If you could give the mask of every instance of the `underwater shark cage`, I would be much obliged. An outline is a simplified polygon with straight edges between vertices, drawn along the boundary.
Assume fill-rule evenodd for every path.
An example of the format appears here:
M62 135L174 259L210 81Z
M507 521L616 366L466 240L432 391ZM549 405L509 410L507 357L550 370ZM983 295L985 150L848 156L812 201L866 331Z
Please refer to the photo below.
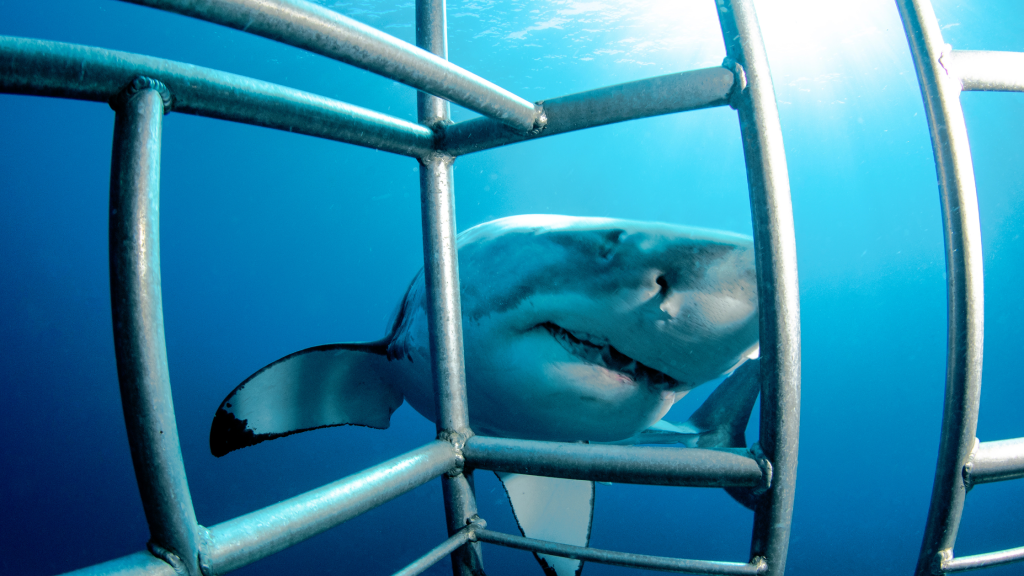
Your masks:
M418 89L418 124L286 87L168 60L84 46L0 36L0 91L106 102L115 110L109 238L112 307L118 375L131 453L151 538L146 550L80 570L75 574L212 576L240 568L348 520L440 476L450 537L398 574L417 575L450 554L454 575L482 574L481 542L588 561L673 572L728 575L783 574L787 558L797 462L800 382L800 341L796 254L788 176L777 109L765 51L751 0L716 0L727 56L722 66L666 75L533 103L447 62L445 0L416 0L416 47L310 2L296 0L128 0L256 34L374 72ZM748 451L568 444L473 436L467 411L452 182L455 157L516 142L628 120L725 105L738 111L753 220L760 312L761 406L759 442ZM158 226L162 117L171 111L230 120L359 145L415 158L419 161L430 345L439 411L437 438L420 448L317 489L211 527L199 526L191 501L175 421L163 331ZM548 542L491 531L478 515L471 475L477 469L585 480L680 486L747 488L756 496L752 541L748 562L697 560L642 555ZM480 113L482 118L451 124L449 101Z
M965 120L960 103L960 91L1024 91L1024 53L954 50L943 41L941 29L929 0L897 0L924 100L937 171L945 242L947 289L947 363L944 407L938 458L923 542L915 572L916 576L951 573L1024 561L1024 547L956 558L953 553L966 496L974 485L1024 477L1024 438L982 442L976 436L980 403L984 318L983 264L978 200Z

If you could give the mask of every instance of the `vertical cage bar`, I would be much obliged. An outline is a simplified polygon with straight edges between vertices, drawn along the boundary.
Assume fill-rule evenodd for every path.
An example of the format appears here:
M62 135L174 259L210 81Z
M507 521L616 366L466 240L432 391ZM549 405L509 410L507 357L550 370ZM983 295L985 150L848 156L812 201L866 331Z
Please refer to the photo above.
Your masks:
M959 100L960 85L957 79L949 75L942 62L950 49L943 42L938 22L929 0L897 0L923 97L935 159L943 222L947 284L947 359L945 399L938 458L926 528L916 572L920 576L931 574L941 564L943 556L952 556L967 489L962 471L974 448L980 395L983 343L983 272L980 225L974 176L966 128Z
M797 467L800 395L800 342L799 301L795 237L786 160L770 70L752 0L718 0L719 16L728 57L739 65L735 70L739 76L732 101L739 115L752 213L757 264L760 316L761 376L762 381L760 443L773 468L772 487L756 505L751 557L763 556L768 562L768 574L778 576L784 573L788 549Z
M433 154L421 160L420 175L426 287L427 291L430 339L435 387L438 431L458 432L466 436L469 430L462 338L460 294L456 245L453 187L453 157L443 154Z
M159 192L162 121L168 96L166 87L155 81L139 78L111 103L116 112L111 172L110 227L110 277L115 347L122 403L134 467L151 536L150 551L191 576L201 576L198 564L198 530L180 449L169 378L163 323L159 247Z
M421 159L420 178L428 318L435 387L436 422L439 434L460 447L470 435L464 363L461 307L456 238L453 174L454 157L441 153L433 153ZM472 473L459 472L458 474L441 476L449 535L453 536L478 517ZM444 0L416 0L416 33L418 46L447 60L446 6ZM440 135L450 122L450 105L445 100L420 92L418 96L418 120ZM452 552L452 567L454 576L483 575L482 545L473 541Z

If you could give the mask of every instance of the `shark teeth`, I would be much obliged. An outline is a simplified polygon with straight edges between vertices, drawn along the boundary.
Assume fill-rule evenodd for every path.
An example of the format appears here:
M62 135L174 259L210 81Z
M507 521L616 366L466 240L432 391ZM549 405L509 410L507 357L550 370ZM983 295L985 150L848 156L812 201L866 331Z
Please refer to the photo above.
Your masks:
M668 375L649 367L621 353L608 343L606 339L592 336L581 332L572 333L553 323L547 322L540 325L567 351L585 361L628 376L637 383L644 383L661 388L675 389L683 384Z

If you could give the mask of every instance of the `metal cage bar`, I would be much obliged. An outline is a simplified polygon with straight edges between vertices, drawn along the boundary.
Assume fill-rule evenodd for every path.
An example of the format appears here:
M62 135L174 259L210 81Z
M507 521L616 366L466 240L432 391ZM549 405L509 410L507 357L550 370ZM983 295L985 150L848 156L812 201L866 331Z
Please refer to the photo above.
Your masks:
M718 0L719 16L728 58L738 66L737 74L741 79L732 104L738 109L753 220L760 316L761 383L760 445L772 466L772 487L756 504L751 557L763 556L768 562L768 574L776 576L784 574L793 508L797 463L800 410L800 330L796 246L786 158L769 66L752 0Z
M1020 478L1024 477L1024 438L1017 438L1008 440L987 442L979 442L974 452L970 464L964 471L968 487L972 487L977 484L995 482Z
M983 568L1003 565L1024 560L1024 547L1009 549L990 553L954 558L944 559L940 565L940 571L944 573L959 572L973 570Z
M446 129L441 147L450 155L459 156L513 143L625 121L728 104L734 85L734 72L718 67L665 75L541 101L537 104L542 107L547 121L542 130L520 133L492 119L478 118L458 123Z
M180 576L172 565L157 557L148 551L140 551L125 556L66 573L62 576Z
M963 91L1024 91L1024 53L995 51L974 51L954 50L943 58L943 64L960 81Z
M449 63L446 58L422 46L418 48L322 6L303 0L209 0L202 2L191 0L123 0L208 21L258 35L316 53L372 72L453 102L524 131L534 129L540 115L533 104L463 69Z
M422 573L464 545L475 540L475 528L486 526L484 520L477 520L461 529L446 540L415 561L392 576L415 576Z
M466 441L464 452L466 466L495 471L607 482L659 485L714 487L747 487L768 486L769 479L752 457L744 450L731 451L690 448L596 445L550 442L475 436Z
M120 392L134 468L151 537L149 547L153 553L190 576L200 576L198 526L185 473L174 414L164 333L159 252L159 196L162 123L169 92L161 83L139 77L110 104L116 111L110 185L110 278L114 339Z
M767 573L767 565L763 558L758 557L748 563L694 560L627 553L571 545L545 541L477 528L473 533L478 540L503 546L575 559L620 566L681 573L708 575L740 575L753 576Z
M139 76L159 79L171 91L173 111L261 126L374 148L417 158L433 150L433 133L423 126L341 102L293 89L220 71L147 56L78 45L22 38L0 36L0 92L60 97L102 102L108 102Z
M436 152L421 159L420 175L425 281L429 338L435 394L436 425L439 437L451 442L458 449L472 433L470 428L465 374L454 199L453 156ZM442 477L442 488L449 535L453 537L478 517L472 473L460 468ZM447 61L446 5L444 0L416 0L416 40L420 47ZM449 102L421 91L418 95L418 116L420 123L441 132L450 122ZM482 547L477 543L468 543L455 549L451 556L454 576L474 576L483 574Z
M437 477L453 467L457 461L457 454L449 442L433 441L425 446L329 484L281 502L211 527L206 531L201 559L206 574L221 574L239 568L291 546L389 501Z
M983 267L980 222L975 181L966 125L959 99L961 90L1024 91L1024 54L993 52L955 51L943 42L940 27L929 0L897 0L923 97L936 166L943 222L947 285L947 365L944 407L935 477L923 541L915 573L920 576L980 568L1024 560L1024 548L954 559L953 552L966 496L973 483L988 482L1024 476L1024 439L985 443L976 440L983 354L984 310Z
M417 49L303 0L219 0L201 4L177 0L128 0L233 26L348 62L352 52L364 51L356 65L418 87L418 125L290 89L229 74L148 57L58 43L0 37L0 91L112 101L115 108L136 100L116 96L140 73L168 82L170 93L157 81L145 80L143 94L159 94L163 108L241 122L294 131L413 156L420 160L425 272L437 405L439 441L334 483L207 529L197 525L189 504L183 518L153 520L154 544L150 550L85 569L81 574L167 574L168 568L176 572L215 574L238 568L332 527L441 474L450 538L408 568L414 574L451 552L456 576L482 573L481 541L608 563L685 572L752 574L784 573L794 490L799 416L799 321L794 234L785 159L771 79L751 0L716 0L728 57L721 67L673 74L553 99L530 109L532 125L523 114L516 127L534 129L525 135L487 117L451 126L447 98L464 105L474 102L505 122L516 125L500 102L490 84L471 76L471 86L448 83L451 94L434 89L449 74L469 74L447 63L445 0L417 0ZM566 444L474 437L468 421L462 344L452 165L456 155L549 135L638 118L728 104L739 111L755 235L761 318L762 425L759 438L765 454L754 458L750 452ZM576 478L673 485L750 487L759 496L749 564L687 560L574 547L485 531L476 509L471 472L474 467ZM147 264L150 313L159 312L158 244L149 242L144 257ZM156 478L189 497L182 467ZM165 356L156 363L167 395L163 416L173 416ZM156 192L158 170L135 163L146 189ZM162 352L162 330L146 343L150 352ZM139 412L125 404L128 427ZM144 501L151 478L139 475ZM154 323L139 311L130 320ZM155 235L155 215L144 221ZM170 447L181 459L176 434Z

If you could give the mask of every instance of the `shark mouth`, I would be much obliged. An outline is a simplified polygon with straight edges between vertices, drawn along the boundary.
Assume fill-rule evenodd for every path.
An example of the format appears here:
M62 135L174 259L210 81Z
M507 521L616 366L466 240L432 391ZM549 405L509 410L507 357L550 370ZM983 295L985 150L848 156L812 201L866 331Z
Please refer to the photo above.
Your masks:
M591 341L592 336L580 334L585 338L580 338L561 327L549 321L539 325L549 332L554 339L568 352L586 362L600 366L626 376L638 384L646 384L659 388L670 389L687 388L684 384L665 374L641 363L621 353L608 343L598 344Z

